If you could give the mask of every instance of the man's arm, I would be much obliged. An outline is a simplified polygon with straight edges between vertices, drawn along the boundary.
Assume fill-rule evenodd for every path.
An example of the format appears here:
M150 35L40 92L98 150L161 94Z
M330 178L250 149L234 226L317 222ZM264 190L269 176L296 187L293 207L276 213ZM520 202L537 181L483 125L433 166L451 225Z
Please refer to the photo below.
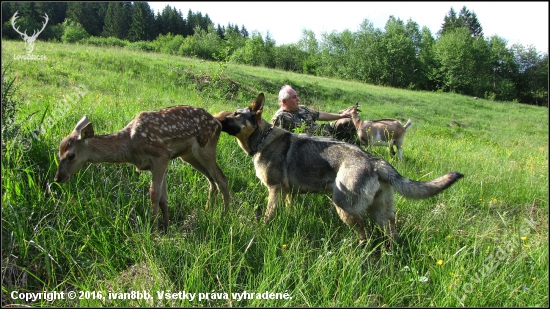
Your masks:
M327 113L323 112L319 112L319 115L318 120L324 121L339 120L337 119L347 118L351 118L351 115L348 113L341 114Z

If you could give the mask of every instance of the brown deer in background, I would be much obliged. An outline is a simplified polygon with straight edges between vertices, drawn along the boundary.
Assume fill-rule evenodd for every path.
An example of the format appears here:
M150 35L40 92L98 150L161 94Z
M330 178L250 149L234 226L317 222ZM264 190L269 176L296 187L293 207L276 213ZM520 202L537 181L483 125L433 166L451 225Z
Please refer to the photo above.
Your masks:
M207 177L210 187L207 209L219 189L221 191L224 204L224 212L228 211L230 199L227 179L218 165L216 159L216 149L221 130L221 124L210 114L202 108L189 106L175 106L156 111L140 113L125 127L119 131L110 135L98 136L94 134L94 130L86 115L77 123L72 133L63 139L59 148L59 165L53 181L60 183L66 183L86 162L95 163L107 162L112 163L129 163L135 165L137 170L147 170L152 172L152 180L149 191L153 210L153 227L156 227L159 210L159 205L163 215L163 227L167 232L169 221L167 203L166 169L171 159L178 157L187 162Z
M399 121L392 119L384 119L372 121L368 120L360 120L358 114L360 112L358 103L347 108L346 110L352 114L352 119L356 128L359 140L367 147L370 145L377 146L388 146L391 156L394 158L395 154L394 145L397 149L398 157L402 161L404 137L407 129L412 125L410 118L404 126Z

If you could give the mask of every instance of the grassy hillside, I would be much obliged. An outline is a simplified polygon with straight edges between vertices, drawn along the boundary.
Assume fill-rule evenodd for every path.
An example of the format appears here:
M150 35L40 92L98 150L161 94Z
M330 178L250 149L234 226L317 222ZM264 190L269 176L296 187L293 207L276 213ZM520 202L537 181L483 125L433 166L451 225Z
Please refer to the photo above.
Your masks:
M13 55L24 53L23 42L3 41L2 63L8 64L18 87L15 98L23 103L16 119L21 126L20 135L7 140L2 162L2 305L21 304L36 306L448 306L542 306L548 303L548 109L508 102L494 102L446 93L414 92L266 69L118 49L37 42L34 52L47 58L34 61L15 60ZM402 175L417 180L429 180L455 169L466 177L436 197L426 200L407 200L396 194L397 224L401 239L395 252L378 251L373 242L365 248L356 247L357 237L338 217L327 195L303 195L295 199L290 208L280 207L275 220L268 227L254 219L254 209L267 204L267 190L256 177L251 159L238 147L235 138L222 133L218 149L218 161L229 181L232 199L230 215L223 215L220 207L204 212L208 186L205 177L180 160L174 160L167 173L171 227L167 234L150 233L149 173L135 173L133 166L107 164L87 165L65 185L51 184L57 165L57 148L62 138L69 134L82 115L87 114L97 134L108 134L123 128L138 112L181 104L205 107L211 114L246 106L262 91L267 97L264 115L268 121L278 107L276 97L282 84L292 84L301 98L301 103L333 113L359 101L363 119L393 118L414 123L405 137L403 162L391 161L387 148L375 147L368 150L390 161ZM25 292L39 293L43 291L65 293L56 300L21 300ZM76 292L76 298L69 297L69 292Z

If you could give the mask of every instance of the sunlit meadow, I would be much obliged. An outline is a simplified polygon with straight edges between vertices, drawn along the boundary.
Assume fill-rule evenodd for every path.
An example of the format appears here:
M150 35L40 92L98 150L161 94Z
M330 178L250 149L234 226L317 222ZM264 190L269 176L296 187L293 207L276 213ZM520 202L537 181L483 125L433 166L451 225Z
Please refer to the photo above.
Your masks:
M17 87L14 97L22 103L16 117L19 134L3 140L2 167L2 306L200 306L355 307L492 306L501 307L548 305L548 109L509 102L493 102L450 93L415 92L273 70L127 50L40 42L36 43L35 52L46 55L46 60L26 61L12 58L25 50L22 42L2 41L2 64L7 65ZM247 106L260 91L265 93L267 100L263 117L267 120L277 111L277 92L283 84L292 84L305 104L331 113L360 102L362 119L393 118L414 123L405 136L403 161L393 161L385 147L370 147L371 154L388 159L402 175L415 180L429 180L455 169L466 176L437 197L424 200L407 200L396 194L397 226L401 236L393 252L379 247L375 232L367 247L357 247L358 238L338 217L327 194L299 195L289 207L279 206L275 220L267 226L254 218L254 210L267 204L267 190L256 177L251 159L238 146L235 138L222 133L218 147L218 161L229 181L232 201L230 214L223 214L220 204L205 212L208 187L205 177L187 164L174 159L167 172L171 227L167 234L150 231L151 208L148 191L151 174L135 172L133 166L106 164L87 165L65 185L53 184L59 143L86 113L97 134L108 134L123 128L138 112L181 104L204 107L211 113ZM44 299L55 293L64 293L55 300ZM26 294L38 297L26 301Z

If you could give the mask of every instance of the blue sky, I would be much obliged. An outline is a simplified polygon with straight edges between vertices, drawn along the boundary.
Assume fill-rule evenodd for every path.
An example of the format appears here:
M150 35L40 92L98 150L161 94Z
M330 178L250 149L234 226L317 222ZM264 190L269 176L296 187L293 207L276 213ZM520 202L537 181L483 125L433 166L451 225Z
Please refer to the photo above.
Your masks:
M215 24L225 26L229 23L240 26L244 25L249 32L256 30L264 37L269 33L277 45L295 43L301 38L303 29L314 31L319 41L322 33L340 32L344 30L357 31L364 19L368 19L377 28L383 29L391 14L405 22L410 19L419 24L420 28L427 26L435 37L435 33L440 29L444 17L453 6L457 14L463 6L476 13L486 38L495 34L507 40L509 45L519 43L525 46L533 45L540 52L548 52L549 2L386 2L238 2L187 2L149 2L151 8L156 12L161 11L167 4L181 10L185 19L189 10L208 15Z

